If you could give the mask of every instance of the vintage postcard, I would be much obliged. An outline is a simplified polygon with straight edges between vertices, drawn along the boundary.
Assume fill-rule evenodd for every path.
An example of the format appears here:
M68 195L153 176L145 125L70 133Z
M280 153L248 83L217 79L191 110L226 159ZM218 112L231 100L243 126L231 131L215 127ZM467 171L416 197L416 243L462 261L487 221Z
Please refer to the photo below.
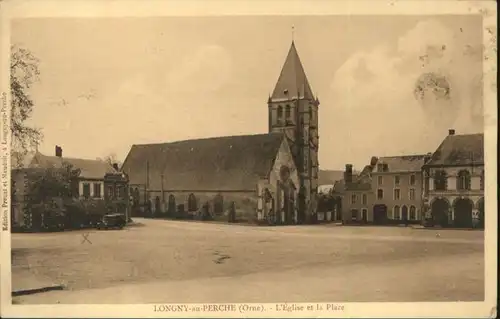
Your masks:
M497 10L495 1L147 1L12 1L0 1L1 27L1 317L97 318L102 317L267 317L496 318L497 282Z

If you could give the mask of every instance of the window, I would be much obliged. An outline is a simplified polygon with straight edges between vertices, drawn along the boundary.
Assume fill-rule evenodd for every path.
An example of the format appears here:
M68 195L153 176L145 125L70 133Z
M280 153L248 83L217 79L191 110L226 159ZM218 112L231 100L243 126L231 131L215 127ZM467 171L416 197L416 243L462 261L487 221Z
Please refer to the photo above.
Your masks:
M395 186L399 186L400 184L400 176L394 176L394 182Z
M381 198L382 200L384 196L383 191L382 189L378 189L377 192L377 199L381 200Z
M278 119L281 119L283 116L283 109L281 105L279 107L278 105L277 114Z
M388 164L383 164L383 170L384 172L388 172L389 171L388 166Z
M378 181L378 185L383 185L383 176L378 176L377 181Z
M358 210L354 209L352 209L351 212L351 216L352 220L357 220L358 216Z
M416 184L416 177L415 175L411 175L410 178L410 182L409 182L412 186Z
M221 194L217 194L214 199L213 208L214 206L214 214L219 215L223 213L223 198Z
M434 189L437 190L446 190L447 188L447 176L446 172L442 170L439 170L435 172L434 177Z
M362 194L362 204L365 205L367 204L367 194Z
M351 197L351 204L356 204L357 196L356 194L352 194Z
M113 197L114 199L114 190L112 185L109 185L108 188L108 197L112 199Z
M94 183L93 186L93 196L96 198L100 198L101 196L101 184L99 183Z
M377 167L377 171L379 172L383 172L384 170L384 165L382 164L378 164Z
M84 182L82 191L83 193L83 197L88 198L90 197L90 185L89 183L85 183Z
M458 174L457 183L457 189L460 190L470 190L471 188L471 177L469 171L465 170L461 170Z
M484 170L481 171L480 182L480 190L484 190L484 178L485 180Z
M291 116L291 110L290 105L286 105L285 111L285 115L286 119L289 119Z
M416 207L414 206L410 206L409 217L410 220L417 220L416 211Z
M168 211L171 215L172 214L176 212L176 203L175 196L173 195L169 195L168 200Z
M409 190L409 199L411 200L415 200L415 188L414 190L413 188Z
M400 200L400 189L394 189L394 200Z
M192 193L191 193L188 198L188 211L192 212L193 211L197 211L197 203L195 195Z
M124 198L124 187L122 185L118 185L120 186L117 186L116 192L116 196L119 200L120 199Z
M399 206L395 206L393 210L394 219L397 220L401 219L400 211L400 207Z

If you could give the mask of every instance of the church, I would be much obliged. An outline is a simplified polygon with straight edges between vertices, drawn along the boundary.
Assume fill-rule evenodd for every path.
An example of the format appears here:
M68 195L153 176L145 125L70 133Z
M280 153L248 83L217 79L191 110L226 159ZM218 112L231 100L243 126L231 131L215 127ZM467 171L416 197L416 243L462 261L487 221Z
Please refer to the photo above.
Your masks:
M318 123L319 100L314 95L306 75L293 40L274 89L267 101L268 113L268 132L263 134L206 138L165 143L133 145L120 169L128 175L133 205L136 214L150 214L154 216L207 215L214 219L225 218L230 210L236 213L236 220L277 224L300 224L313 222L316 217L318 179L318 150L319 146Z

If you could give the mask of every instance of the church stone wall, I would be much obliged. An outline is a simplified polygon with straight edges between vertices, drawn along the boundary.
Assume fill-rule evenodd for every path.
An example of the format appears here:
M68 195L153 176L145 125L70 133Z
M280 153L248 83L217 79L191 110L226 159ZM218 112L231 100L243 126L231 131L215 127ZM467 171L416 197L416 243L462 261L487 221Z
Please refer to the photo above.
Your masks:
M216 218L216 219L227 220L229 211L231 206L231 202L235 202L236 216L236 220L253 221L257 219L257 215L258 197L257 190L253 191L164 191L163 203L161 205L163 214L168 211L168 206L169 196L172 195L175 197L175 202L176 206L183 204L186 212L188 211L188 202L190 194L195 195L197 209L201 212L203 205L208 204L210 214ZM215 215L215 200L218 195L222 196L222 214ZM148 192L150 200L154 203L157 196L162 200L161 191L150 191ZM154 211L155 215L158 212Z

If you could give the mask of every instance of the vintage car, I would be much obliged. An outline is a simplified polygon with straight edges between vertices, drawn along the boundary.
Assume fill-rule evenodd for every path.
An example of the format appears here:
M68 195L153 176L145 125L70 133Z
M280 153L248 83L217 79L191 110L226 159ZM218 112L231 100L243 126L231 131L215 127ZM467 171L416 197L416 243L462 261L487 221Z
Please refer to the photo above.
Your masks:
M126 218L124 214L107 214L102 217L101 221L97 224L97 229L121 229L125 226L126 222Z

